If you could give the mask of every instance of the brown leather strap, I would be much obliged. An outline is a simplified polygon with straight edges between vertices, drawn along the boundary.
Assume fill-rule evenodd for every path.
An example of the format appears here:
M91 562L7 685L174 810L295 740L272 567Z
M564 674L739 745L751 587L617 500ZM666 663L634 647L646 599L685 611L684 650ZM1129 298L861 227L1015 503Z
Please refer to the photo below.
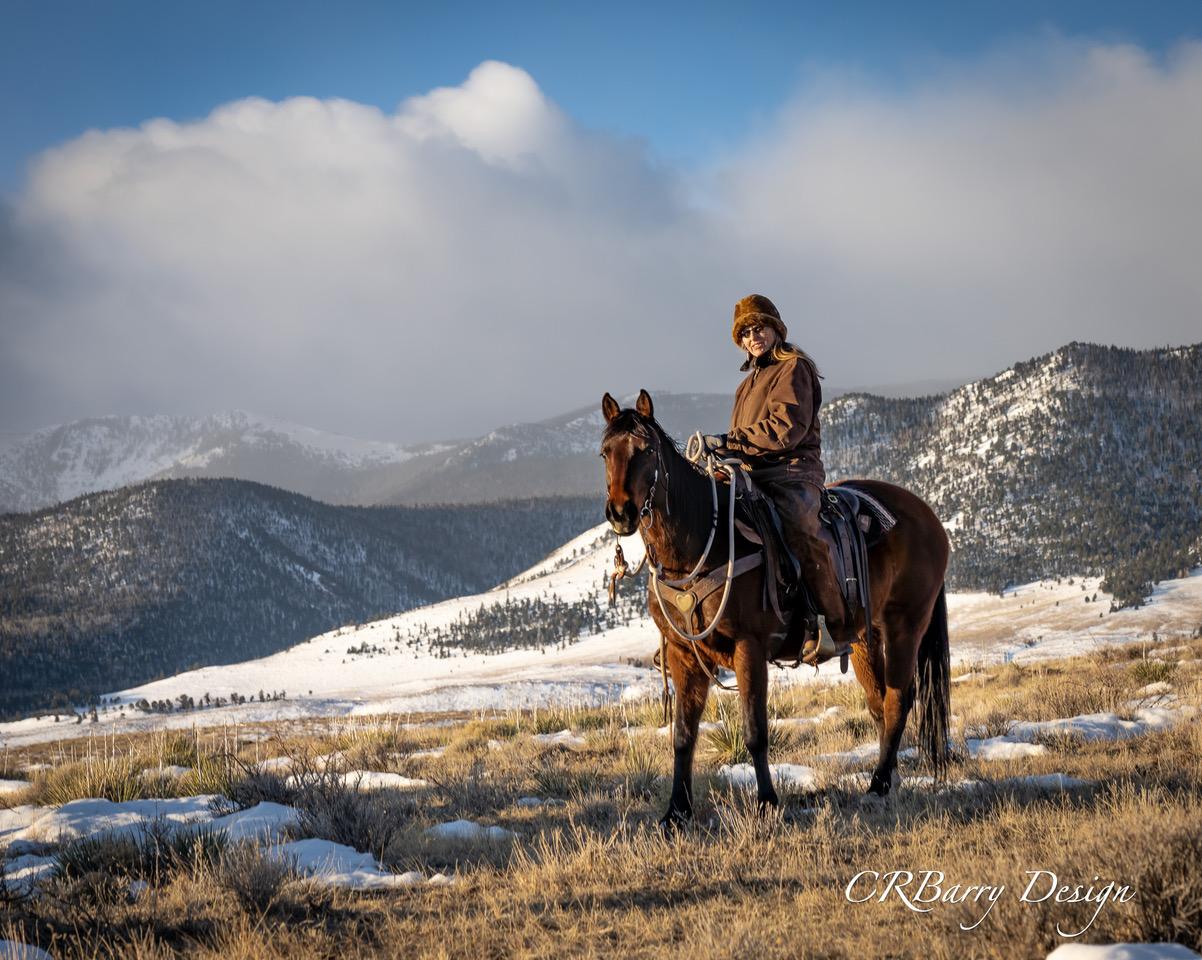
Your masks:
M711 571L707 575L696 582L690 589L684 590L672 587L660 581L658 588L669 603L667 605L683 615L688 629L694 629L691 623L692 615L697 612L705 599L725 585L727 578L727 565L723 565ZM763 561L763 553L757 552L737 559L734 563L731 580L761 565Z

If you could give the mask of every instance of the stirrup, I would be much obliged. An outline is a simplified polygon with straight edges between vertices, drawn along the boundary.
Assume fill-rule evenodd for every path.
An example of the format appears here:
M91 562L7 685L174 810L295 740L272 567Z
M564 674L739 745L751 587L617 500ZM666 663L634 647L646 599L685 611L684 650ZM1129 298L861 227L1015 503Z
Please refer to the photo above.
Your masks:
M830 633L826 623L826 616L820 613L817 617L818 635L817 640L813 637L808 638L804 646L802 659L807 665L817 666L821 663L839 655L841 662L841 671L845 673L847 669L847 660L851 645L847 642L841 645L836 642Z

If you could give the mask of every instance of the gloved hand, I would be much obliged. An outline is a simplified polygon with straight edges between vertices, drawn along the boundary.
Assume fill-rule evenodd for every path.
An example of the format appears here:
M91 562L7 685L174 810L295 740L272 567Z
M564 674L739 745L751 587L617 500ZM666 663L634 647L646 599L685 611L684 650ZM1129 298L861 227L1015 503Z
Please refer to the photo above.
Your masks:
M714 453L725 452L727 439L725 435L703 435L702 439L706 453Z

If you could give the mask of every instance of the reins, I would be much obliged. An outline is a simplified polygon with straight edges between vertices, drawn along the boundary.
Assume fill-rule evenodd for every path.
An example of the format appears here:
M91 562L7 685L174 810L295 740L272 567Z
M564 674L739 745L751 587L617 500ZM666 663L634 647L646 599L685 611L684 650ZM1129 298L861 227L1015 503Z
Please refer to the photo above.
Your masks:
M712 454L706 454L705 467L711 486L713 508L710 534L701 557L694 569L684 579L674 580L664 577L663 567L655 560L650 543L645 546L651 558L651 586L661 611L673 632L681 639L688 642L697 663L712 683L724 690L731 691L738 689L723 683L706 665L697 649L698 643L713 633L725 610L734 578L735 552L735 508L738 460L721 460ZM693 586L703 570L718 528L719 512L716 472L720 465L728 466L731 479L728 513L728 555L721 601L708 626L696 635L677 627L664 601L660 587L661 582L676 589L686 590ZM690 439L688 450L697 444L698 456L703 447L699 432ZM661 673L666 683L666 657L661 656ZM661 645L667 644L661 634Z
M706 452L704 470L710 481L712 501L711 529L702 555L691 572L681 579L668 578L646 535L654 523L653 498L663 462L662 438L656 436L657 467L648 496L641 510L639 527L645 546L644 556L634 571L630 572L619 543L616 548L614 570L610 580L609 591L611 603L615 602L617 581L624 577L637 575L645 565L650 569L650 585L665 619L675 634L688 643L699 666L712 683L727 691L734 691L738 688L724 684L706 665L697 649L698 643L712 634L722 617L728 602L733 581L738 575L735 570L735 501L741 462L736 459L723 459ZM724 468L730 477L730 492L728 512L728 552L721 601L708 627L696 634L678 628L669 612L660 588L661 583L676 590L687 591L696 585L703 572L715 539L719 521L719 502L717 486L717 471ZM701 459L705 447L700 431L689 438L684 457L694 463ZM660 667L665 707L669 699L666 660L666 636L661 630ZM671 515L670 499L665 491L665 511ZM668 482L668 472L664 469L665 486Z

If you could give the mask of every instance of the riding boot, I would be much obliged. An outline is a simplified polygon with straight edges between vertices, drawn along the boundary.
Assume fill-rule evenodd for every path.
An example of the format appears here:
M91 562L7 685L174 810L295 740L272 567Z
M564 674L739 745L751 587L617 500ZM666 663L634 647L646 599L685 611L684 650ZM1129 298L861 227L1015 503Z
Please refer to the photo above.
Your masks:
M846 653L855 636L848 622L846 603L838 587L837 577L828 546L825 540L796 529L789 538L790 546L801 567L801 575L817 608L819 632L816 642L807 643L804 653L807 662L815 662Z

